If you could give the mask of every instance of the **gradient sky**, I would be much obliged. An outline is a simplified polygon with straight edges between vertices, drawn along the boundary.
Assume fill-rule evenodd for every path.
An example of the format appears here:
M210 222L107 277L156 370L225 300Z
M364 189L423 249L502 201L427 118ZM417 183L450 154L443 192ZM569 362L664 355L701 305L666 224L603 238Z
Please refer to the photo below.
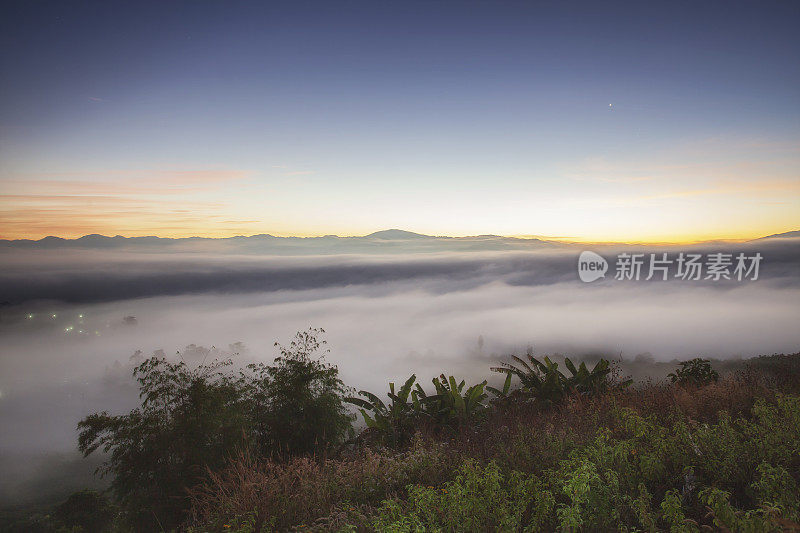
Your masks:
M679 241L718 238L748 238L800 228L800 2L411 2L45 2L21 0L3 3L0 27L0 238L73 237L89 233L174 236L270 233L278 235L363 234L391 226L431 234L468 235L489 233L589 240Z

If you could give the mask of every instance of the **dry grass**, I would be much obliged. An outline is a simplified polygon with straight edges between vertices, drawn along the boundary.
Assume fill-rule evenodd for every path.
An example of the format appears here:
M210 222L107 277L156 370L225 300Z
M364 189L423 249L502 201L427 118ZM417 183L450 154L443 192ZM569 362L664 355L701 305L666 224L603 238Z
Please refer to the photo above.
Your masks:
M223 472L210 472L208 481L190 491L192 506L192 520L197 524L224 526L221 522L231 517L247 517L252 523L254 531L284 529L297 524L310 525L321 518L331 520L337 512L352 511L380 504L383 499L402 494L409 483L439 484L445 480L454 463L454 456L441 445L423 446L419 440L411 449L403 452L374 451L368 448L353 453L347 458L318 460L310 457L295 458L283 463L258 459L247 453L240 453Z

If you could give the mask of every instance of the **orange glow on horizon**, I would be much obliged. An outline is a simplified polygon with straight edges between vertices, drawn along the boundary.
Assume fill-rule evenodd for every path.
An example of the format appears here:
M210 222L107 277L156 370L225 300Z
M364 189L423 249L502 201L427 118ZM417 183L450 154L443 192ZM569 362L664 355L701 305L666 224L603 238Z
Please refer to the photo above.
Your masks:
M38 227L36 231L6 231L7 222L0 219L0 239L11 240L21 239L36 240L51 236L69 239L75 239L88 235L98 234L110 237L118 236L129 237L148 237L153 236L176 239L195 237L217 239L268 234L277 237L313 238L334 235L341 237L355 237L367 235L388 228L371 228L360 231L318 232L271 231L267 228L261 229L251 227L239 229L199 228L181 227L175 226L136 230L120 225L115 229L102 229L97 226L80 224L56 226L49 228ZM725 235L709 233L664 235L648 237L640 235L610 235L605 238L583 236L554 236L524 233L507 234L487 233L481 234L524 239L537 239L556 242L584 244L611 244L615 243L634 244L667 245L694 244L712 241L743 242L767 236L796 230L796 227L784 227L766 231L738 232ZM447 234L435 231L414 230L414 232L436 237L476 237L480 234L466 233Z
M157 171L15 175L0 181L0 239L39 239L49 236L76 238L91 234L176 238L197 237L219 238L265 234L281 237L360 236L393 227L427 235L461 237L491 234L578 243L683 244L712 241L743 241L800 229L800 180L782 175L756 181L742 179L711 180L704 186L688 186L671 173L661 178L620 184L583 178L528 188L459 190L431 188L422 201L413 188L394 195L369 188L346 194L332 186L315 188L295 178L296 171L281 170L283 175L268 179L255 172L239 170L174 170Z

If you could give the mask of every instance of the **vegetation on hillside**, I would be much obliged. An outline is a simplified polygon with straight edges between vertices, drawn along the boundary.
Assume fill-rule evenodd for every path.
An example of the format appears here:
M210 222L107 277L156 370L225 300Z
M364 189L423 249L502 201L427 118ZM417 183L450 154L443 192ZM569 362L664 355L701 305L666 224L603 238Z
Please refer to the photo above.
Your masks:
M109 453L104 471L114 479L108 496L86 491L73 496L53 512L17 525L19 531L138 531L183 530L195 532L334 531L445 532L496 531L657 531L690 532L708 529L739 531L782 531L800 528L800 354L752 358L736 372L719 376L705 359L682 362L666 383L633 384L620 378L607 359L591 365L564 360L565 373L549 358L539 359L529 354L491 369L507 376L499 389L441 374L426 389L413 374L399 388L392 382L386 395L348 389L339 378L337 368L324 362L318 329L300 333L272 365L252 365L234 373L227 361L194 368L155 357L142 362L134 371L141 389L142 406L125 415L93 414L81 421L79 446L87 455L101 449ZM356 407L367 427L354 436L348 402Z

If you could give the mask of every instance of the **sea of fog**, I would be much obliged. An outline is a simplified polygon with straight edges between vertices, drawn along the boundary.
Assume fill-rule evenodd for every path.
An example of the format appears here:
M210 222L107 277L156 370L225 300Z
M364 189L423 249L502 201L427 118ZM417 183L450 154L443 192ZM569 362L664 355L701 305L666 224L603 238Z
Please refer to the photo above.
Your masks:
M641 353L663 361L700 355L727 358L800 351L800 242L795 238L735 245L717 245L712 249L763 254L758 281L615 281L613 260L619 248L595 247L612 264L606 278L589 284L579 281L576 271L579 248L546 246L539 249L448 251L446 247L422 253L338 253L291 255L203 251L116 249L7 249L0 250L0 406L0 493L1 503L31 501L43 496L48 477L65 471L76 484L95 465L76 459L76 425L83 416L101 409L121 414L137 403L137 392L130 374L134 362L153 353L182 358L191 364L231 357L235 364L272 360L276 355L275 341L288 344L296 330L324 328L328 361L337 365L347 385L382 392L389 380L401 380L416 372L423 384L442 371L472 380L492 378L488 368L511 353L522 354L532 345L534 353L632 358ZM676 247L643 251L678 253Z

